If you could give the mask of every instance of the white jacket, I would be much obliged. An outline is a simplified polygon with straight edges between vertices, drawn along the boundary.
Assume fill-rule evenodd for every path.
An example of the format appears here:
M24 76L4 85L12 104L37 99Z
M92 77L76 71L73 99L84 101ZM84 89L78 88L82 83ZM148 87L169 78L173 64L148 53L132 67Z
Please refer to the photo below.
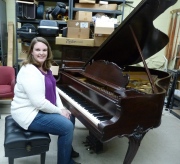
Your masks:
M22 128L27 129L36 116L39 110L40 110L47 113L57 113L61 114L63 108L64 108L60 98L56 89L56 106L54 105L49 101L45 98L45 78L43 74L33 65L31 64L27 64L26 66L22 66L17 76L16 83L14 90L15 95L11 104L11 113L13 118Z

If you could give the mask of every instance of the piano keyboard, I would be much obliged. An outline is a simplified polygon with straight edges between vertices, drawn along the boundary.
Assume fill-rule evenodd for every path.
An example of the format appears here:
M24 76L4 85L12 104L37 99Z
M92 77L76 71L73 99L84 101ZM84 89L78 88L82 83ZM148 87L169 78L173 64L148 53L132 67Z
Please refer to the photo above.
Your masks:
M98 126L98 124L102 121L104 121L111 118L111 116L106 113L98 111L91 105L89 104L76 93L77 94L69 93L70 89L68 87L64 87L62 88L58 89L58 93L71 104L85 116L95 125ZM66 94L67 92L68 94Z

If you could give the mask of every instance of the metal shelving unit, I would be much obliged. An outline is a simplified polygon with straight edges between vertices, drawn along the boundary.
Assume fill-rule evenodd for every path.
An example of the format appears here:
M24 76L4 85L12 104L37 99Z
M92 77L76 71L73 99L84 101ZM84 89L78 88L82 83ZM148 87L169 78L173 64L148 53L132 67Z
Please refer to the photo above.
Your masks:
M122 6L123 6L121 11L117 10L99 10L93 9L79 8L75 8L74 5L75 1L77 3L80 1L76 0L62 0L61 2L65 3L68 7L68 17L69 19L73 19L73 15L75 11L90 11L95 13L98 12L102 12L111 14L122 15L122 19L123 21L124 7L126 0L104 0L109 2L109 4L122 4ZM20 57L19 47L20 43L22 46L22 44L26 45L28 43L19 42L17 32L16 33L16 53L15 60L16 74L19 70L19 64L22 60ZM16 24L15 23L16 30L18 29L18 25L20 22L21 26L26 23L30 23L35 25L36 26L38 25L41 20L42 19L22 19L17 17L17 13L15 12ZM31 2L39 3L40 2L44 2L50 4L55 4L55 2L59 2L59 0L35 0L31 0ZM56 20L58 22L59 26L59 28L66 27L66 21ZM44 37L48 40L53 44L54 43L55 45L55 37ZM18 0L15 0L15 10L16 12L16 1ZM99 3L99 0L96 0L96 3Z
M19 50L20 44L22 45L24 45L22 44L27 45L30 40L28 41L19 43L19 41L20 37L19 39L16 31L16 54L15 59L16 75L19 70L19 63L24 59L20 58L20 54ZM33 26L38 26L39 22L40 24L41 19L22 19L17 17L17 13L15 12L16 23L15 26L17 31L18 27L19 29L18 24L21 24L21 26L26 23L29 23L35 25ZM42 2L53 4L57 4L54 2L59 2L58 0L37 0L35 1L36 0L30 2L37 2L35 3ZM66 21L59 20L55 20L58 22L59 26L59 28L65 27L67 23L66 22ZM55 44L55 37L45 37L49 42L50 40L50 42ZM69 5L71 1L72 0L62 0L61 2L66 3L64 4ZM17 11L16 1L18 0L15 0L15 11ZM67 12L69 13L68 16L69 18L70 12Z
M126 1L127 0L103 0L106 1L110 4L115 4L119 5L122 4L122 8L121 12L120 10L101 10L90 8L78 8L74 7L76 2L76 0L71 0L70 7L70 19L73 19L74 15L74 12L79 11L89 11L95 13L100 13L98 12L111 14L118 15L122 15L122 19L123 21L124 8ZM99 3L99 0L96 0L96 3Z

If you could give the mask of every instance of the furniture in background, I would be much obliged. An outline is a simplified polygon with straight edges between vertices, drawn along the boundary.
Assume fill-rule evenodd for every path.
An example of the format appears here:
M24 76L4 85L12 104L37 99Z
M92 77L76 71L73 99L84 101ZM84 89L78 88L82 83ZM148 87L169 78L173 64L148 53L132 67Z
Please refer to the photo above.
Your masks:
M13 67L7 66L0 66L0 100L3 99L12 99L14 95L15 78L15 71Z
M17 158L35 155L41 154L41 164L45 164L45 161L46 153L49 149L49 145L51 141L49 134L45 133L33 132L26 130L25 130L18 125L13 119L11 115L7 115L5 119L5 136L4 145L5 153L5 157L8 157L9 163L9 164L13 164L14 162L14 158Z
M7 106L6 101L8 101L12 99L14 95L14 88L16 79L15 74L15 69L13 67L7 66L0 66L0 101L1 105L3 105ZM0 113L0 117L1 119L1 115Z
M167 109L174 115L179 118L180 118L180 115L175 112L176 110L176 108L180 108L180 95L179 97L176 93L175 95L175 91L179 91L176 89L179 87L177 87L179 76L180 78L180 70L168 70L168 71L171 75L171 79L169 87L167 94L167 98L166 109Z

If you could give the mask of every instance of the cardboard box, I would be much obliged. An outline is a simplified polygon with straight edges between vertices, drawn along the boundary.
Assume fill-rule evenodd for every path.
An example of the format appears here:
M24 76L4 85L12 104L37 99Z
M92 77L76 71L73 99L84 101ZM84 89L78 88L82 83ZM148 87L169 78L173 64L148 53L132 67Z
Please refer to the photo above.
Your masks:
M78 46L88 46L93 47L94 45L94 39L88 39L74 38L59 37L56 37L56 44L65 45L67 45L71 46L69 45Z
M92 12L86 11L77 11L75 15L75 20L89 21L92 21Z
M70 38L78 38L87 39L89 38L90 30L90 22L86 21L73 20L69 20L68 22L67 20L67 37Z
M51 70L53 75L57 76L59 72L59 66L51 66L50 69Z
M110 27L95 27L95 29L94 33L97 34L111 34L114 30L114 28Z
M117 10L117 6L119 5L116 4L106 4L108 5L101 4L89 4L85 3L87 4L81 3L75 3L75 8L88 8L100 10Z
M80 28L72 27L68 27L67 37L70 38L77 38L88 39L89 37L90 32L90 28Z
M90 22L88 21L72 20L68 20L67 23L67 27L71 27L84 28L90 28Z
M98 21L98 19L95 23L94 33L97 34L111 34L114 30L114 23L112 22L105 22L102 20Z
M96 0L79 0L79 3L88 3L95 4L96 2Z
M97 47L101 45L109 36L110 35L106 35L102 34L102 35L95 34L94 39L94 46L98 46Z

